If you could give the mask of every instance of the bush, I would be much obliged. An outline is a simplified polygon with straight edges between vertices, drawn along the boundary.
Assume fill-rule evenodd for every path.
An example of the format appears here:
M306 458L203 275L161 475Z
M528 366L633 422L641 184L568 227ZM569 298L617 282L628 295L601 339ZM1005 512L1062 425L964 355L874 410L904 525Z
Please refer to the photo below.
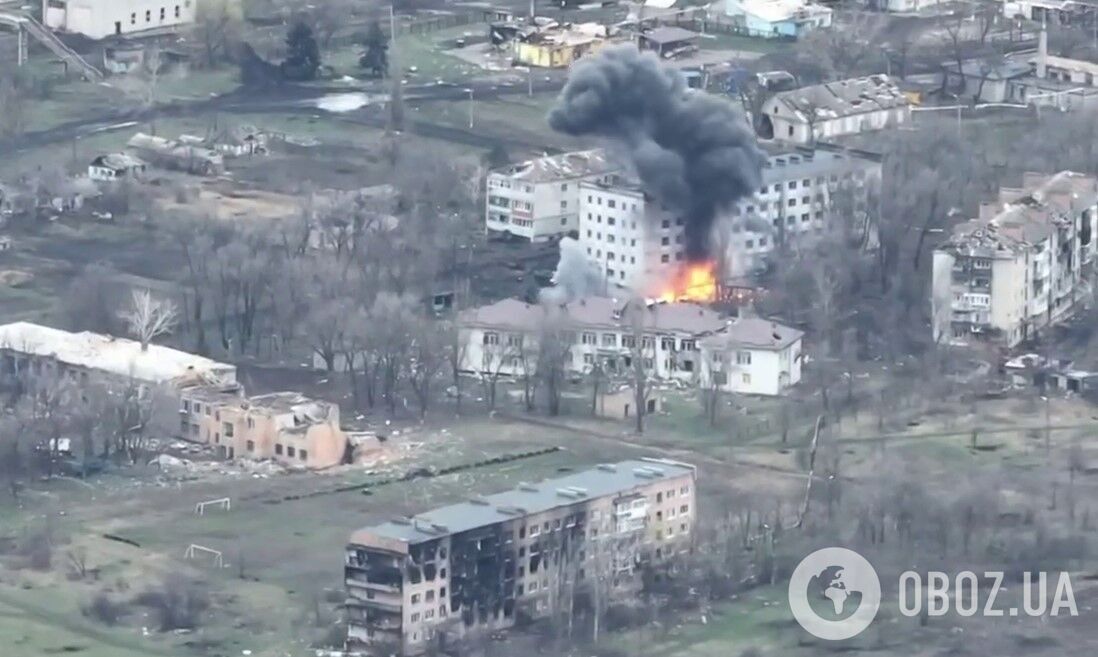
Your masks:
M40 530L28 534L24 539L21 546L20 553L25 557L30 568L42 571L48 570L52 567L53 543L49 530Z
M133 601L137 604L148 607L156 613L161 631L165 632L180 629L194 629L199 625L201 615L209 606L209 594L204 587L179 577L168 577L157 586L149 589L138 595Z
M128 611L128 605L123 602L113 600L103 592L100 592L95 595L90 602L82 607L82 612L85 616L101 622L107 625L115 625Z

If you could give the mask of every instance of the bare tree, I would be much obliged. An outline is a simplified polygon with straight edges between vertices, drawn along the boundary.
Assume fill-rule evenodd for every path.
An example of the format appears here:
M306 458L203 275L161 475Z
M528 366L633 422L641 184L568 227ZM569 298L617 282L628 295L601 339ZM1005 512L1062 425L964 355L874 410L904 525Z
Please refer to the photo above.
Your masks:
M412 326L410 357L408 367L408 381L418 402L421 418L426 414L431 397L432 386L445 365L447 357L445 350L445 335L442 329L432 318L420 316Z
M193 35L200 47L201 61L205 66L216 66L229 56L239 37L243 22L243 18L240 3L229 0L197 0L198 4Z
M17 76L13 73L5 72L0 75L0 137L16 137L26 129L27 115L27 100L25 91L19 87Z
M146 289L132 291L129 307L120 313L120 318L124 320L129 331L141 344L141 350L146 351L152 339L162 335L169 334L174 330L178 321L178 311L174 303L169 300L154 297L151 291Z

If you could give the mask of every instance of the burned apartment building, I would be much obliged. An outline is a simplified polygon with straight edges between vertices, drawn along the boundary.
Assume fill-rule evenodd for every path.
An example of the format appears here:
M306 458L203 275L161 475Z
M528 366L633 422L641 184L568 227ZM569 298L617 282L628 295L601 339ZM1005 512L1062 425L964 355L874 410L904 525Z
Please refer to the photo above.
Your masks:
M765 268L771 259L790 250L785 248L809 241L831 230L843 230L868 248L878 241L870 209L880 191L881 158L868 152L819 145L814 148L769 145L761 173L762 184L758 191L741 199L722 212L714 227L713 248L723 270L717 273L722 279L746 276ZM687 262L684 221L658 204L640 183L620 174L580 184L578 240L590 263L604 274L607 283L651 296L658 296L665 282Z
M345 572L348 646L414 655L470 637L551 616L561 610L606 609L610 602L623 600L640 585L641 568L664 564L687 549L695 518L695 469L692 465L660 459L641 459L601 465L584 471L447 506L409 518L400 518L354 532L346 549Z
M1012 348L1073 315L1091 296L1096 230L1098 226L1098 179L1065 170L1054 175L1027 174L1022 189L1002 189L998 201L981 207L979 218L957 225L950 239L934 251L931 305L935 341L961 346L983 344Z

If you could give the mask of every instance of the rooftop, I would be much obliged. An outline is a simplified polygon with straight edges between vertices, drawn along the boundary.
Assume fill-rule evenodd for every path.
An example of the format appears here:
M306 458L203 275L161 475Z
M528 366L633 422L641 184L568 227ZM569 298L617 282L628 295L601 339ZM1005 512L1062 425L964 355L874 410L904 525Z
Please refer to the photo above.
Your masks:
M506 299L496 303L467 310L458 315L462 325L533 332L544 326L546 317L551 313L559 317L567 318L568 328L620 328L630 326L629 301L605 297L588 297L557 306L530 304L514 299ZM655 332L674 332L692 334L700 334L721 330L726 324L719 314L700 305L682 302L674 303L653 303L646 306L643 322L645 330Z
M110 153L96 157L92 163L95 166L102 166L117 171L122 171L130 168L134 168L146 165L142 160L132 155L125 153Z
M661 459L640 459L600 465L584 471L530 485L523 484L511 490L443 507L405 519L399 519L359 530L352 535L351 542L363 541L372 536L413 544L435 539L448 534L457 534L529 514L535 514L575 504L580 501L627 493L658 480L694 473L695 469L692 465Z
M1074 215L1098 202L1098 180L1080 173L1063 171L1055 174L1026 174L1022 190L1001 189L1000 196L1009 200L1001 204L1001 210L986 220L974 219L956 226L949 241L942 245L944 249L991 257L997 252L1014 252L1040 242L1047 238L1057 224L1073 220Z
M1045 59L1046 66L1076 72L1088 73L1094 76L1098 77L1098 63L1063 57L1047 55ZM1035 65L1038 61L1036 57L1029 61Z
M805 87L775 94L775 100L789 108L801 121L824 120L888 109L909 106L910 102L888 75L877 74L870 76Z
M718 348L739 347L737 346L779 350L791 345L805 336L800 330L758 317L742 317L728 322L721 332L702 340L702 344Z
M75 333L27 322L16 322L0 326L0 348L37 356L53 358L65 364L153 383L165 383L192 376L230 383L235 381L236 373L235 366L151 343L146 351L142 351L140 343L133 340L88 332Z
M602 149L596 149L585 151L573 152L533 159L493 172L513 179L534 182L549 182L610 173L617 170L618 166L613 163Z
M675 26L663 26L654 28L642 33L641 37L647 41L660 44L666 44L692 40L697 39L699 35L697 33Z
M771 23L794 20L827 13L832 13L830 9L821 5L807 2L803 0L732 0L728 3L731 14L733 13L736 5L745 13L759 18L764 21Z

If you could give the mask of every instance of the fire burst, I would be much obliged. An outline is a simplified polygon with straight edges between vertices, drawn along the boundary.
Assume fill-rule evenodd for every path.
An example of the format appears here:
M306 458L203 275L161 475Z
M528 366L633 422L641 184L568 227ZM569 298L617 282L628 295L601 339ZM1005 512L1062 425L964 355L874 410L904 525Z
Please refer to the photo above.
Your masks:
M717 289L716 266L714 262L709 261L689 264L679 269L670 282L666 284L657 297L661 301L669 302L684 301L707 303L714 302L717 298Z

